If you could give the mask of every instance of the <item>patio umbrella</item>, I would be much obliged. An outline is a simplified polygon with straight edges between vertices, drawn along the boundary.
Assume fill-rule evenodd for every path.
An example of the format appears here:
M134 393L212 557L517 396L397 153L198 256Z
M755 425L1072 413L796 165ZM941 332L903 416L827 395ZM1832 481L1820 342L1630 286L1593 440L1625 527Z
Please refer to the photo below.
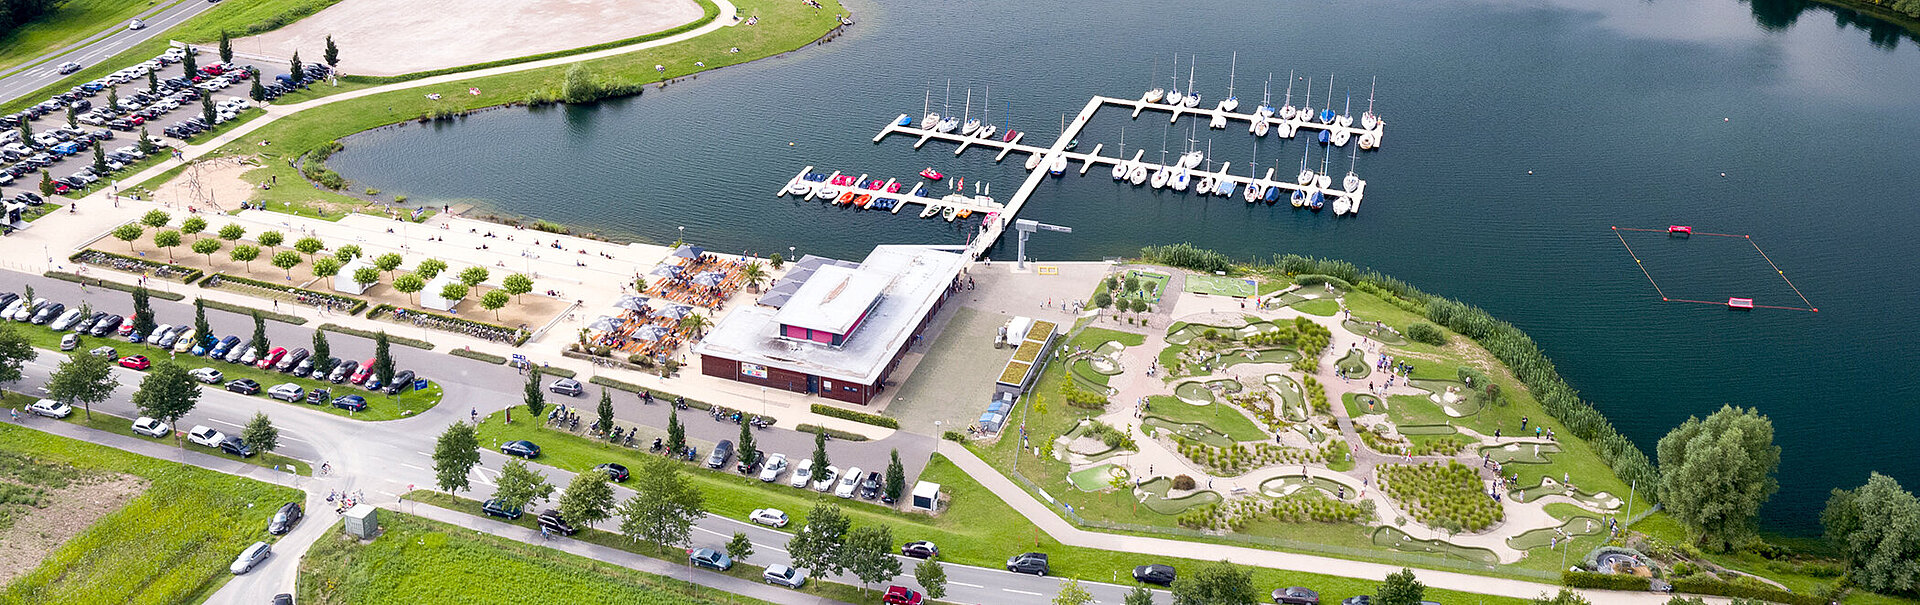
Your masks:
M607 316L600 316L590 322L587 327L591 331L611 331L616 328L618 323L614 318Z
M649 300L645 297L631 295L627 295L618 300L614 306L621 309L639 312L647 310L645 303Z
M682 271L682 267L675 265L662 265L651 271L651 275L662 276L676 276Z
M665 316L675 318L683 318L690 314L693 309L690 305L674 304L666 307L660 310L659 314Z
M657 340L669 332L668 328L661 326L650 326L639 327L633 334L634 339L649 341Z
M707 271L696 275L691 281L696 284L702 286L716 286L723 282L726 276L722 273L717 271Z
M675 251L671 256L681 258L696 258L700 256L705 252L704 248L690 245L684 245Z

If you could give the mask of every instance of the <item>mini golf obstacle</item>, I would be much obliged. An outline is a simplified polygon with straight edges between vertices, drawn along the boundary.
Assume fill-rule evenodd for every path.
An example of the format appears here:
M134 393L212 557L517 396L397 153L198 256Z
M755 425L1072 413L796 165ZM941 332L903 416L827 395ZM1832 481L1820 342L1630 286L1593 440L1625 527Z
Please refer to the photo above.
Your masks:
M1631 228L1614 226L1611 229L1652 285L1663 302L1671 302L1720 305L1736 310L1750 310L1758 308L1818 312L1818 308L1813 306L1804 295L1753 240L1751 235L1699 232L1686 225L1670 225L1664 229ZM1753 298L1731 296L1725 301L1694 300L1669 297L1648 270L1645 263L1634 251L1622 232L1664 233L1671 238L1690 238L1696 235L1711 237L1739 238L1748 242L1802 302L1804 306L1757 304Z

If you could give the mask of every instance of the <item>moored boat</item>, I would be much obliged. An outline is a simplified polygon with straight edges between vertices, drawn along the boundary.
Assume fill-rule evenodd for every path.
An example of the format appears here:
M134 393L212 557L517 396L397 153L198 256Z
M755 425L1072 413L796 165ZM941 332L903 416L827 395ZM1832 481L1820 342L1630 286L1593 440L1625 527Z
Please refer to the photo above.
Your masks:
M1191 179L1191 175L1189 169L1185 168L1176 168L1169 180L1169 186L1176 191L1185 191Z
M851 202L852 205L864 208L870 207L874 199L874 196L870 194L860 194L854 198Z
M943 174L929 167L927 167L918 174L923 177L932 180L938 181L944 178Z
M920 214L920 218L928 218L936 215L941 212L941 206L937 204L926 204L923 210Z
M1129 171L1128 180L1131 184L1138 186L1145 182L1148 178L1148 171L1144 164L1135 163Z
M1150 183L1151 187L1158 189L1166 187L1171 177L1172 168L1162 165L1158 170L1154 171L1150 178Z
M1291 195L1291 205L1296 208L1304 207L1308 198L1307 193L1303 190L1294 190Z
M850 191L842 194L834 200L834 205L843 205L851 203L858 195Z
M1351 202L1347 196L1338 196L1333 203L1333 209L1336 216L1344 215L1349 212Z
M1049 171L1052 175L1057 176L1063 174L1068 167L1068 157L1063 153L1054 155L1050 163Z
M958 208L953 206L946 206L941 212L944 219L950 222L954 221L958 214Z

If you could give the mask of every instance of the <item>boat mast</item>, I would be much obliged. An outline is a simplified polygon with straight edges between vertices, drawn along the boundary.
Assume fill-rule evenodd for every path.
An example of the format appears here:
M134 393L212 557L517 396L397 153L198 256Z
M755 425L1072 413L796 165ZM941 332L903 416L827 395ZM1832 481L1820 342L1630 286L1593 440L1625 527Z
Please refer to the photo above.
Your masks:
M1291 107L1291 89L1295 78L1295 74L1293 70L1290 70L1289 79L1289 85L1287 89L1285 105Z
M990 125L989 111L990 105L990 85L986 85L986 90L983 96L983 114L982 123Z
M1190 55L1189 87L1188 91L1188 95L1191 96L1191 91L1193 87L1194 71L1194 58Z
M1179 94L1177 74L1177 51L1174 55L1173 62L1174 71L1170 77L1172 80L1172 87L1171 92Z
M1270 88L1271 72L1263 86L1263 97L1262 106L1270 106Z
M968 88L966 92L966 100L963 111L964 116L963 121L971 121L970 116L970 88Z
M1230 60L1230 76L1229 89L1226 98L1234 98L1233 89L1234 91L1234 81L1235 73L1237 70L1237 51L1234 51Z
M947 80L945 98L943 101L943 114L946 114L950 119L950 97L951 81L950 78Z
M1168 153L1167 146L1168 135L1170 131L1170 124L1166 125L1163 125L1163 145L1160 158L1160 163L1163 168L1165 167L1165 157Z
M1369 93L1367 114L1371 115L1373 113L1375 90L1377 87L1377 76L1374 76L1370 89Z

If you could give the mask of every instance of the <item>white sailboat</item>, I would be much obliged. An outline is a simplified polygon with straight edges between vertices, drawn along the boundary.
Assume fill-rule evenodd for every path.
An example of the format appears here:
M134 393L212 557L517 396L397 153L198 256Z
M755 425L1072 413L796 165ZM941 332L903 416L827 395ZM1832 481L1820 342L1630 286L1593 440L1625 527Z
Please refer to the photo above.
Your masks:
M1370 87L1368 103L1368 109L1363 114L1361 118L1362 127L1367 130L1375 130L1380 124L1378 117L1373 113L1374 99L1374 90L1377 86L1377 75Z
M1190 65L1188 89L1186 97L1182 102L1182 106L1190 108L1198 106L1201 99L1200 95L1193 90L1194 68L1194 59L1190 55Z
M1331 96L1333 93L1333 75L1330 73L1329 84L1329 91L1327 99L1328 106L1319 112L1318 117L1319 121L1325 124L1330 124L1334 122L1336 115L1331 107Z
M1217 177L1211 190L1213 194L1225 197L1230 197L1236 184L1231 179L1227 178L1227 173L1230 168L1231 162L1224 162L1221 167Z
M1224 128L1227 124L1227 118L1225 113L1216 113L1211 117L1209 125L1211 129L1219 129Z
M1145 103L1157 103L1161 101L1165 94L1165 89L1155 87L1149 90L1143 95L1142 100ZM1150 86L1157 81L1157 59L1155 59L1154 67L1150 80Z
M1136 186L1140 185L1148 179L1148 171L1146 167L1143 163L1134 163L1130 169L1126 179L1131 183Z
M1237 69L1237 51L1234 51L1230 64L1230 78L1229 89L1227 98L1223 99L1217 106L1220 111L1233 112L1237 107L1239 102L1233 91L1234 89L1234 76Z
M941 116L937 113L930 111L930 88L923 97L923 111L924 117L921 123L922 128L928 130L933 130L941 120Z
M959 127L960 123L959 119L950 115L950 93L951 83L949 79L946 88L946 98L943 102L943 110L947 115L934 128L936 132L943 133L950 133Z
M1311 184L1314 179L1314 174L1308 167L1308 156L1310 153L1311 146L1303 147L1302 167L1296 178L1296 183L1303 186Z
M1335 215L1339 216L1347 214L1351 207L1351 201L1347 195L1341 195L1336 198L1332 205Z
M1336 117L1336 123L1343 127L1351 127L1354 120L1350 113L1351 105L1351 95L1349 91L1347 97L1345 107L1340 115Z
M1270 103L1270 74L1268 80L1263 86L1263 100L1254 113L1255 119L1250 122L1249 132L1257 137L1264 137L1270 129L1269 119L1274 115L1275 110Z
M1259 200L1264 191L1258 172L1257 153L1257 146L1254 150L1253 160L1250 164L1250 179L1248 184L1243 191L1243 196L1246 202L1251 204Z
M1069 163L1068 158L1064 152L1053 155L1049 168L1049 172L1054 176L1061 176L1067 168Z
M1166 146L1167 135L1170 130L1170 126L1163 126L1163 147L1160 153L1160 158L1159 163L1151 176L1151 186L1156 189L1164 188L1170 178L1170 167L1166 165L1165 160L1168 152ZM1135 184L1138 184L1139 180L1134 180Z
M1174 71L1171 77L1173 82L1173 86L1167 93L1165 98L1167 104L1177 106L1183 103L1185 96L1178 87L1177 70L1177 53L1175 53L1173 63Z
M1299 123L1303 124L1310 123L1314 116L1314 111L1311 106L1311 96L1312 90L1311 77L1306 77L1307 83L1306 97L1303 104L1296 114Z
M1352 131L1345 129L1351 126L1353 119L1350 114L1351 99L1349 94L1346 104L1346 108L1343 113L1335 118L1335 124L1343 128L1335 130L1330 134L1329 141L1333 146L1343 146L1348 142L1352 135Z
M1190 169L1176 166L1172 175L1169 180L1169 186L1176 191L1185 191L1191 179Z
M1207 163L1207 170L1204 176L1200 178L1195 188L1196 193L1206 195L1211 193L1217 181L1216 177L1211 171L1212 161L1208 159ZM1208 150L1210 154L1211 143L1209 143Z
M1315 186L1323 190L1329 188L1332 182L1332 178L1328 173L1327 165L1330 158L1330 152L1323 155L1323 165L1322 170L1314 176Z
M1297 112L1297 109L1291 105L1291 90L1295 77L1294 72L1290 69L1289 80L1289 84L1286 94L1286 99L1281 107L1277 110L1276 114L1283 120L1291 120Z
M1350 170L1343 179L1342 186L1345 191L1350 192L1357 192L1365 184L1357 175L1356 171L1357 165L1357 151L1352 153L1352 159L1350 165Z
M1110 172L1114 180L1120 180L1125 178L1130 167L1130 161L1124 160L1116 163ZM1118 157L1125 158L1125 130L1123 126L1121 134L1120 152Z
M979 130L976 131L976 136L983 139L990 139L995 133L997 129L995 125L991 123L989 118L988 103L983 102L983 122ZM986 95L990 101L990 86L988 86Z
M981 120L970 118L970 87L966 95L966 100L963 111L966 117L963 125L961 129L962 136L970 136L980 128Z

